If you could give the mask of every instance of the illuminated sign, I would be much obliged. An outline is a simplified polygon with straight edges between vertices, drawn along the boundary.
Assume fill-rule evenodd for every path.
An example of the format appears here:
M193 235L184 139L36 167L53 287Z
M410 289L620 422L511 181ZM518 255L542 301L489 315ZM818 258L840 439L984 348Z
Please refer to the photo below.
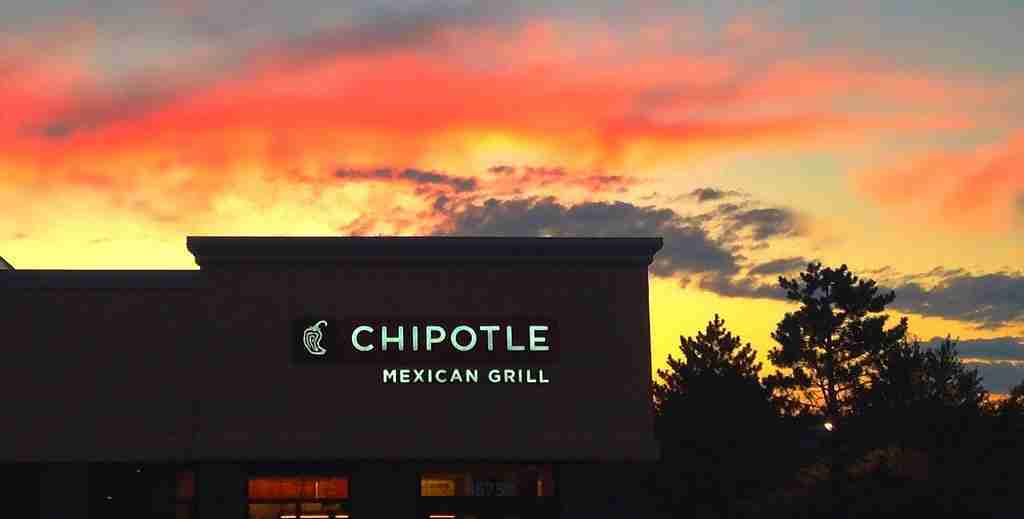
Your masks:
M304 330L302 338L303 344L305 348L310 354L319 356L328 353L321 345L323 337L323 332L322 328L328 324L325 320L320 320L315 323Z
M559 329L550 319L529 317L503 318L354 318L335 320L320 316L309 316L293 322L292 359L294 364L391 364L380 370L380 382L386 384L545 384L551 382L543 369L517 367L513 365L550 363L557 360L559 349ZM444 367L416 368L408 365L419 363L445 363Z
M541 318L508 318L504 319L456 318L375 319L367 318L339 320L317 317L296 320L293 327L295 334L292 359L298 363L357 363L482 362L544 363L556 360L558 352L558 329L553 321Z

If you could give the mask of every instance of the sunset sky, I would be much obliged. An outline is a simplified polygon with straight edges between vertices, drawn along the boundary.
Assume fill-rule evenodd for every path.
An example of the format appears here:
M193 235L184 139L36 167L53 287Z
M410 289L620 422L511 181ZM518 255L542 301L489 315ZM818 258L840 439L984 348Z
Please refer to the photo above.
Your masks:
M776 287L779 274L793 276L811 260L841 265L897 291L892 316L908 315L912 333L927 341L950 333L991 391L1002 392L1024 378L1024 68L1020 53L1024 4L1013 2L780 2L761 8L651 1L510 1L244 2L239 0L47 1L5 4L0 21L0 253L17 268L197 268L185 247L186 235L366 235L663 236L666 245L650 269L654 368L661 368L683 334L694 335L717 313L765 358L775 325L791 307Z

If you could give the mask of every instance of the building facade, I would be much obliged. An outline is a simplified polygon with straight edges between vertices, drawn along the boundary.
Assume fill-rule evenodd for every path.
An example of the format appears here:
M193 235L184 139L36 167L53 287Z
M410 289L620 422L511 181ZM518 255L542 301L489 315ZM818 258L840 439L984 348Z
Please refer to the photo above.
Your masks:
M0 461L25 487L39 488L38 512L43 517L99 517L135 511L150 517L288 519L345 517L454 519L643 516L637 473L658 455L653 433L648 268L662 241L655 238L313 238L189 237L186 243L200 269L173 271L95 271L9 270L0 272L0 323L6 355L0 371L8 426L0 430Z

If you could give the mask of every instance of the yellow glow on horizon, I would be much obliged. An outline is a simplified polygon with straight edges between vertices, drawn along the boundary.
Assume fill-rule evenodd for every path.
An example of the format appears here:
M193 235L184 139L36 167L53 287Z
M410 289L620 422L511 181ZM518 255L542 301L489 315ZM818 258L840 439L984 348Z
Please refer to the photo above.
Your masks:
M764 299L744 299L723 297L710 292L688 288L680 288L677 280L656 278L652 277L650 282L652 331L652 375L657 379L656 370L667 368L666 358L669 354L678 359L681 355L679 349L680 336L695 336L698 331L703 331L716 313L724 320L726 329L741 338L743 344L749 342L757 353L757 361L762 363L762 373L773 372L767 357L768 351L776 345L770 337L771 332L787 311L792 311L795 307L784 302Z
M681 335L691 337L703 331L716 313L724 320L726 329L741 338L743 344L750 343L757 353L757 361L762 363L762 377L775 371L768 358L768 352L779 345L770 336L787 312L795 311L798 306L783 301L724 297L710 292L680 287L677 280L650 277L652 377L658 381L657 370L667 368L667 354L680 359L679 343ZM1024 325L995 330L978 330L972 324L935 317L927 317L888 310L887 328L897 324L902 316L908 317L909 327L908 336L918 336L923 341L949 334L954 338L973 339L1024 335Z

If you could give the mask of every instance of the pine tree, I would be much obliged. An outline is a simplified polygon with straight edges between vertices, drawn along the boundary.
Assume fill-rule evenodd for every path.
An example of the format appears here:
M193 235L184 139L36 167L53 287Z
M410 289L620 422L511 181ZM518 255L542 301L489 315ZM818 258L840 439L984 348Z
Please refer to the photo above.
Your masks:
M683 358L677 359L669 355L667 361L669 370L658 370L657 374L662 379L662 383L655 386L654 392L656 409L660 412L674 398L703 396L694 394L702 389L721 389L727 384L743 383L759 384L759 372L762 364L755 362L756 354L749 343L741 347L741 338L726 330L724 321L716 313L714 319L709 322L704 332L698 332L695 338L680 336L680 350Z
M766 388L761 384L758 374L761 367L750 344L743 345L739 337L726 330L724 321L716 314L705 330L694 337L680 337L681 359L668 355L668 369L658 371L661 382L654 384L656 431L662 447L662 481L674 509L679 513L692 514L695 506L711 506L717 510L716 516L724 516L731 507L737 506L737 500L765 483L770 468L775 466L762 444L771 439L775 416ZM749 471L750 464L762 467L757 472Z
M771 336L780 345L769 353L770 361L781 371L766 378L766 384L785 402L794 408L817 411L834 420L848 413L856 395L869 381L869 374L874 356L893 347L906 335L907 321L904 317L898 325L885 330L887 315L868 315L881 312L896 296L892 293L879 295L874 280L860 280L850 272L845 264L838 269L822 268L820 263L811 263L798 279L779 278L780 286L787 290L787 299L802 304L798 310L786 314Z

